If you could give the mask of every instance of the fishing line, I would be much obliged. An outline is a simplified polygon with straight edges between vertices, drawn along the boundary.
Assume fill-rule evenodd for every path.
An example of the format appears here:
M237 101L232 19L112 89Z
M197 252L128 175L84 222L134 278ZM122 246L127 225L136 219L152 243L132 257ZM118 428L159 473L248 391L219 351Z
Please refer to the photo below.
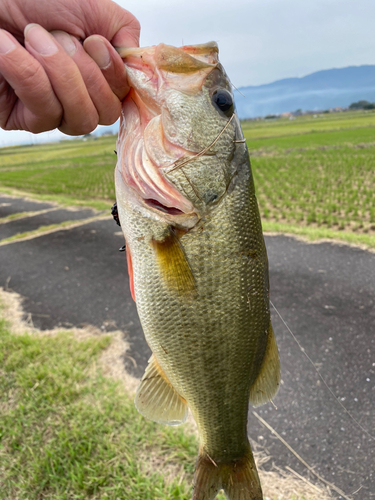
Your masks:
M221 131L211 144L195 155L190 158L187 159L176 165L172 164L172 168L165 169L165 173L168 174L182 167L188 163L195 160L196 159L203 155L213 147L228 127L232 121L235 116L235 114L234 113Z
M270 303L276 312L298 346L302 352L309 361L314 368L321 380L332 396L354 423L369 437L373 440L375 440L375 437L368 432L353 416L336 396L323 377L315 364L309 356L289 327L282 317L281 315L270 299Z
M353 500L346 495L343 491L330 482L325 479L317 473L315 471L292 447L278 434L276 430L271 427L267 422L254 411L252 412L254 416L280 440L296 457L305 467L321 481L327 485L339 494L346 500Z

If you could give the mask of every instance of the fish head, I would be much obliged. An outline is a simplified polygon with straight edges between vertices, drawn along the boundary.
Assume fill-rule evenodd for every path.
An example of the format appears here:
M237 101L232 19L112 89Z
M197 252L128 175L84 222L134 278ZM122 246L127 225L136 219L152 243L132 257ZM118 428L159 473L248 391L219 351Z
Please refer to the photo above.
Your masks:
M128 48L119 50L125 65L131 90L123 103L117 150L118 157L117 172L135 201L148 211L148 215L183 229L189 229L218 206L227 193L236 172L232 161L237 147L236 141L243 137L235 110L231 84L218 59L218 48L215 42L205 44L185 46L178 48L163 44L144 48Z

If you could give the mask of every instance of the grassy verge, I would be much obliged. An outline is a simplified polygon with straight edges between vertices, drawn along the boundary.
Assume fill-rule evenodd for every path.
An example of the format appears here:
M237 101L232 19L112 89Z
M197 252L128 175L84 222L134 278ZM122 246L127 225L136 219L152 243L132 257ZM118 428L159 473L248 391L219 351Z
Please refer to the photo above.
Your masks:
M40 194L29 191L23 191L19 189L3 187L0 183L0 189L1 193L12 196L19 197L24 197L39 201L51 202L63 207L71 207L73 206L85 208L91 208L99 211L106 210L110 213L110 209L116 198L111 198L110 200L86 199L80 199L73 196L65 196L49 194Z
M16 234L8 238L6 238L0 241L0 246L8 244L16 241L28 239L43 235L44 234L65 229L69 229L75 227L93 222L94 220L103 219L108 217L108 215L98 215L97 217L93 217L86 219L70 220L59 223L44 226L40 226L40 227L34 230Z
M359 234L351 232L343 232L332 230L327 228L313 227L307 227L290 224L266 221L262 221L263 232L288 234L293 235L300 236L311 241L326 240L338 241L343 243L347 243L358 246L363 246L371 249L375 249L375 235Z
M111 342L109 337L99 337L78 341L66 332L51 336L12 335L5 324L0 323L0 498L5 499L117 499L121 498L134 500L175 499L186 500L190 498L190 484L197 446L195 438L184 434L182 430L153 424L140 416L135 409L133 403L113 381L103 377L95 362L101 352Z

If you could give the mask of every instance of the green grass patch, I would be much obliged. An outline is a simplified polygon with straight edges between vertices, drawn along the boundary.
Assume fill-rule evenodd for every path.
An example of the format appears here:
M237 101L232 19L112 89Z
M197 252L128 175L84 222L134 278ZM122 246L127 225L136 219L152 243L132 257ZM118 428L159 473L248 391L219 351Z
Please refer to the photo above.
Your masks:
M72 227L84 224L89 223L94 219L92 218L87 219L70 220L59 223L44 226L40 226L40 227L34 230L16 234L8 238L6 238L0 241L0 246L6 244L22 239L33 237L47 233L51 231L56 230L62 229L68 227Z
M22 191L18 189L7 188L0 185L0 189L1 193L7 194L11 196L21 197L25 197L39 201L51 202L63 207L71 207L73 206L85 208L92 208L99 211L106 210L110 214L110 209L114 202L114 199L108 200L97 200L95 199L83 200L72 197L67 196L51 195L42 195L35 193L30 192Z
M1 217L0 220L0 224L3 223L21 218L22 218L36 214L36 212L21 212L17 213L14 213L9 215L5 217Z
M132 401L115 382L104 377L95 363L99 355L109 344L110 338L106 336L77 341L67 331L51 336L11 335L4 322L0 322L0 499L12 498L32 500L49 499L125 499L139 500L172 499L187 500L191 498L191 481L197 448L196 439L183 433L182 429L157 425L146 420L138 414ZM169 470L183 472L184 478L175 473L170 480L166 480ZM158 457L159 465L155 466L153 456Z
M277 149L329 147L344 145L364 145L370 143L375 144L375 112L358 111L351 112L315 115L308 115L299 117L292 120L285 118L274 120L246 121L241 124L250 151L253 152L258 150L273 151Z
M335 240L356 245L363 245L369 248L375 248L375 236L363 234L359 234L348 232L341 232L323 228L315 227L306 227L289 224L265 221L263 221L262 224L264 232L272 232L297 235L308 239L312 241L320 240L324 239Z
M351 130L358 128L362 128L375 127L375 112L371 111L358 111L352 112L325 114L301 116L291 120L287 118L283 118L274 120L243 121L242 125L245 135L252 139L259 138L273 137L311 133L322 131L330 132L344 129Z

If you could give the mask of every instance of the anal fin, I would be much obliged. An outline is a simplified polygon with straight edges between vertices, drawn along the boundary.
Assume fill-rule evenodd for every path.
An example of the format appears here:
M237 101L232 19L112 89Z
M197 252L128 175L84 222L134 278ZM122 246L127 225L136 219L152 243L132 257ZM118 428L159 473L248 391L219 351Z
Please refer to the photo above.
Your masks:
M265 354L261 368L257 378L250 389L250 402L255 407L259 406L271 400L277 393L280 383L280 364L278 350L272 326L270 321L269 328L268 339Z
M186 402L176 391L165 375L162 369L153 354L150 359L144 375L137 390L135 398L135 406L140 413L147 418L156 422L169 425L179 425L186 421L188 413L188 407Z

